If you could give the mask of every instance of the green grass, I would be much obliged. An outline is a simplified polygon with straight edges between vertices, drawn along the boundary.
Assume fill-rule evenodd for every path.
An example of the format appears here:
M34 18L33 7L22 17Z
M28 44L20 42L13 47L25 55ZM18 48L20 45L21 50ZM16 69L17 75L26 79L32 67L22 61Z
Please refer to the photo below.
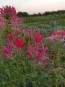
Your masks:
M38 26L43 26L44 28L45 25L49 25L51 21L56 21L58 26L60 25L61 26L65 26L65 14L63 13L59 14L56 14L45 16L32 17L24 17L25 24L29 26L33 26L33 27L35 26L40 27Z

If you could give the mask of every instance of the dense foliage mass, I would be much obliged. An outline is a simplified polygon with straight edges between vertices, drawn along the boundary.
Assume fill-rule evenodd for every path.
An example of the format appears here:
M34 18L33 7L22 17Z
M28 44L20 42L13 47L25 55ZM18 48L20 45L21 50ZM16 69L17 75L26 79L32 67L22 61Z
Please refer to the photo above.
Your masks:
M37 29L29 29L25 27L25 24L23 19L18 17L16 13L16 11L14 7L8 6L5 8L1 8L0 11L0 87L65 87L65 31L61 29L62 30L56 30L50 31L50 30L45 33L46 32L42 31L41 32ZM51 25L54 27L51 28L55 29L54 26L55 26L53 23Z

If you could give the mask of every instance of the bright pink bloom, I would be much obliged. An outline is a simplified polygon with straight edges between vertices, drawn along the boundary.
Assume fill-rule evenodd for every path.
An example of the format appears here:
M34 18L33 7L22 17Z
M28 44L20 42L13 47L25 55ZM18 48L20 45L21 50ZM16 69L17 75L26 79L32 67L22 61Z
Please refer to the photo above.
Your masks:
M8 35L8 39L9 41L13 41L14 37L14 33L13 35L12 33Z
M34 36L36 43L40 42L43 38L42 34L41 36L40 33L36 33Z
M17 15L16 12L15 8L10 6L5 7L7 8L2 8L3 10L2 14L4 18L5 17L10 17L11 19L12 16L16 16Z
M41 61L45 61L49 58L45 56L46 53L48 49L47 46L45 49L44 46L40 45L38 45L38 46L33 44L29 46L28 49L28 54L30 58L35 58L37 60Z
M20 39L18 38L13 41L13 42L17 47L22 48L24 47L26 42L25 41L24 39Z
M4 56L8 58L12 57L13 51L12 50L13 46L11 45L7 45L9 46L3 46L3 52Z

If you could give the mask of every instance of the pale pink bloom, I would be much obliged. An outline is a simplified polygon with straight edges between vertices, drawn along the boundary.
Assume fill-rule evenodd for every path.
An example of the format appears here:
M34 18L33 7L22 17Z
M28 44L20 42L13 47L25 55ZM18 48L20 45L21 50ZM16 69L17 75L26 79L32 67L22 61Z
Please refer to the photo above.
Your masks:
M53 36L55 35L53 35L47 38L48 39L49 39L53 41L53 40L57 40L58 36L58 35Z
M21 28L20 31L20 32L24 34L25 30L26 29Z
M26 33L25 29L21 29L21 34L22 32L25 36L26 34Z
M53 33L50 37L47 38L54 41L55 40L59 40L60 42L64 40L65 40L65 31L61 30L58 30L54 32Z
M13 17L12 16L10 21L12 25L12 29L14 30L18 30L17 31L21 29L24 24L24 23L23 19L20 18L16 16Z
M28 29L27 34L29 37L33 37L35 33L35 31L31 29L32 30L29 30Z

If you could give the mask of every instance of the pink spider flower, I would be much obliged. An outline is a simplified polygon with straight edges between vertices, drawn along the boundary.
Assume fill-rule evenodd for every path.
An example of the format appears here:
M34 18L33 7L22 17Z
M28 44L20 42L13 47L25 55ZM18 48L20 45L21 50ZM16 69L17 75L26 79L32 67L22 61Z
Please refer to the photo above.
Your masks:
M26 41L23 39L16 38L13 42L17 47L22 48L25 46Z
M15 8L10 6L7 6L5 9L3 6L1 13L3 17L5 17L9 16L10 18L17 15L16 12Z
M8 35L8 39L9 41L13 41L14 37L14 34L12 33Z
M11 8L12 16L16 16L16 11L14 7Z
M12 29L15 30L19 31L22 27L23 24L24 26L24 22L23 19L16 17L18 16L15 16L11 17L10 23L12 24Z
M39 61L47 61L48 59L47 55L46 57L45 55L48 49L47 47L45 48L44 49L44 45L39 45L37 46L33 44L29 46L28 49L28 54L30 58L35 59Z
M12 57L13 51L13 46L11 45L7 45L9 46L3 46L3 53L5 57L10 58Z
M34 36L36 44L37 43L39 43L43 38L42 34L41 36L40 33L36 33Z
M50 37L47 38L53 41L56 40L62 41L65 40L65 31L61 30L58 30L54 32L53 33Z

